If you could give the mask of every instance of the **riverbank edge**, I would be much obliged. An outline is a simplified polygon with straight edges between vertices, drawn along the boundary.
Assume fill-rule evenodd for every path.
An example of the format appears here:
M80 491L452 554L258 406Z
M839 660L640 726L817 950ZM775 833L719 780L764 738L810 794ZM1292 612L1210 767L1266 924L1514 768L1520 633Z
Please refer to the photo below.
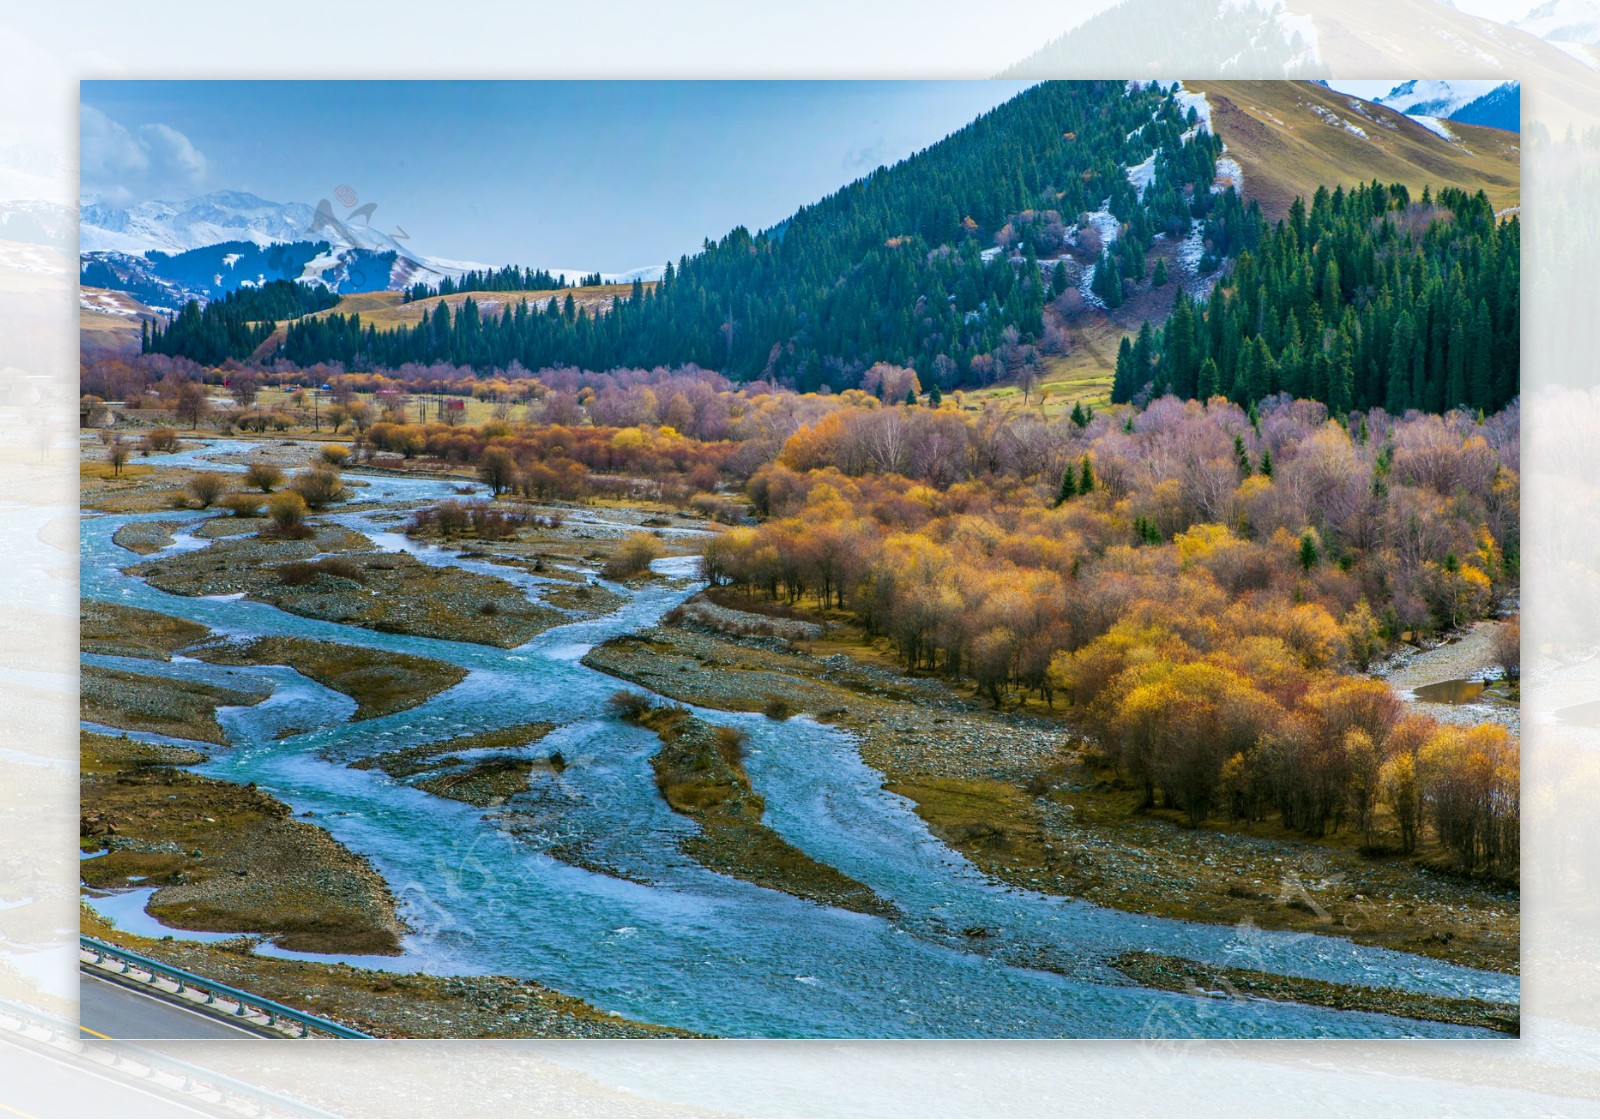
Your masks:
M1476 999L1428 995L1391 988L1374 988L1288 976L1251 969L1208 965L1183 958L1145 951L1117 954L1108 963L1141 986L1162 991L1186 993L1202 999L1269 1000L1361 1012L1496 1031L1514 1037L1520 1037L1520 1011L1519 1006Z
M1521 969L1515 893L1449 879L1417 865L1368 860L1345 848L1256 833L1186 829L1157 815L1136 813L1121 795L1071 778L1081 761L1064 754L1031 766L1002 758L999 764L940 752L943 773L919 767L918 749L895 743L892 726L939 709L933 733L948 736L962 721L975 724L963 742L982 742L991 718L952 694L944 702L923 696L936 682L902 677L839 655L820 658L764 640L662 624L603 643L584 657L584 664L682 703L731 712L760 711L780 673L800 677L790 695L795 708L850 734L863 761L882 776L884 789L907 798L933 834L1000 882L1022 889L1076 898L1126 912L1217 925L1242 925L1323 935L1515 976ZM1205 860L1179 850L1205 840L1248 853L1265 867L1284 866L1271 882L1217 873L1189 898L1148 864L1132 860L1127 881L1085 873L1068 846L1051 842L1063 828L1099 855L1109 851L1178 859L1185 871L1200 871ZM1424 913L1421 897L1396 901L1363 893L1345 868L1391 875L1411 884L1413 895L1440 894ZM1480 914L1449 927L1429 926L1435 915L1457 913L1462 900L1473 902ZM850 690L840 685L853 668L867 679ZM980 800L985 810L980 823L969 808ZM1471 927L1486 922L1495 926L1470 937ZM732 683L742 675L752 682L745 690ZM1294 856L1307 865L1293 870Z

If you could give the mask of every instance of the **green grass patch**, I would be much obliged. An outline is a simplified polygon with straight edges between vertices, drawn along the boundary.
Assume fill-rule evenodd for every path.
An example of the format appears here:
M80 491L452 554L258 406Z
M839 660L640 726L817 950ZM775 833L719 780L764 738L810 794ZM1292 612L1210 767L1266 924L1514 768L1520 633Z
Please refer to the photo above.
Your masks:
M477 762L464 769L427 778L415 783L418 788L435 795L479 806L497 805L528 788L528 779L535 766L534 760L507 756L497 756Z
M126 730L159 734L171 737L220 744L227 742L215 715L219 706L247 706L261 702L268 695L84 664L80 671L80 712L84 720Z
M81 600L80 605L80 647L83 652L103 655L135 657L153 660L170 660L171 654L204 640L211 632L203 625L145 609L92 600Z
M370 867L310 822L293 819L288 806L251 785L243 786L197 775L180 768L204 759L199 753L84 732L81 737L80 848L105 849L107 854L79 865L84 885L107 890L149 885L157 888L146 909L173 928L266 935L285 948L315 952L398 953L400 926L386 885Z
M352 769L378 769L392 777L402 779L440 767L460 763L457 752L514 748L532 745L554 729L556 725L546 722L532 722L494 729L363 758L349 764Z
M761 821L765 802L752 786L742 763L743 735L732 728L711 726L680 708L645 708L630 720L657 732L663 747L652 759L657 785L670 807L700 824L701 832L680 842L683 852L712 870L759 885L827 905L887 917L897 916L900 910L860 882L794 848Z
M194 656L213 663L229 665L286 665L327 687L351 697L357 704L355 720L369 719L412 708L465 679L468 671L458 666L428 658L331 642L285 637L265 637L241 644L219 643L193 651Z

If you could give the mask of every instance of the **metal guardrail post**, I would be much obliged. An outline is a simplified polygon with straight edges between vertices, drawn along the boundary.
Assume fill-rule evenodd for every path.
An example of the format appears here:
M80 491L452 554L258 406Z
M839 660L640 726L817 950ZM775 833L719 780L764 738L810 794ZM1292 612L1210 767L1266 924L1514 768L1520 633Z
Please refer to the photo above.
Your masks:
M233 1017L246 1017L252 1008L264 1015L270 1026L278 1026L281 1019L299 1026L302 1038L309 1037L313 1030L339 1038L372 1038L365 1033L207 978L85 936L80 936L80 949L89 952L97 965L105 965L108 960L116 962L122 975L132 977L132 970L136 968L147 975L146 983L153 986L158 979L164 978L177 984L179 994L192 989L203 994L205 1005L216 1006L219 994L234 1003Z

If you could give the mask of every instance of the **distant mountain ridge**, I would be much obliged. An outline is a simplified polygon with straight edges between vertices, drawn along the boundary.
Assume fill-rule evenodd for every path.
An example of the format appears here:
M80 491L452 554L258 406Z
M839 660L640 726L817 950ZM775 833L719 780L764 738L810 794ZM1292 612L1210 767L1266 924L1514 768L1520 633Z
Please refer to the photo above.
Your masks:
M342 219L329 204L278 203L244 191L221 190L180 202L153 200L125 208L90 200L81 202L79 232L83 284L129 292L156 309L174 310L189 299L206 301L242 287L284 278L323 284L341 293L404 289L420 282L432 286L490 266L481 263L425 256L408 247L403 229L390 234L374 226L360 212ZM651 266L604 277L611 282L657 279L664 266ZM575 279L591 270L549 269Z
M1513 82L1499 87L1456 110L1449 119L1456 122L1497 128L1520 133L1521 126L1520 83Z
M217 191L181 202L150 200L127 209L87 200L80 205L80 252L118 252L138 256L152 250L178 254L222 242L241 241L259 245L315 239L316 209L303 203L274 203L244 191Z
M1600 43L1600 4L1593 0L1549 0L1531 9L1523 18L1510 21L1511 26L1552 42L1568 42L1594 45Z
M1417 118L1432 118L1493 127L1515 132L1520 130L1520 82L1500 83L1483 80L1456 81L1450 80L1411 80L1399 84L1377 100L1379 104Z

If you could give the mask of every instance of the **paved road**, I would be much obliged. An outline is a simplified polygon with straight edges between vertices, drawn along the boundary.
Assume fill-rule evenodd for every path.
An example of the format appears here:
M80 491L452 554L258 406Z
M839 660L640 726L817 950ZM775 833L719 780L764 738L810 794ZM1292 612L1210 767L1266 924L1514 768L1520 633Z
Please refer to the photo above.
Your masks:
M262 1037L249 1030L132 990L80 970L80 1030L82 1037L106 1039L230 1039Z
M0 1118L23 1117L119 1117L127 1120L213 1116L221 1114L113 1077L89 1064L15 1046L0 1040Z

